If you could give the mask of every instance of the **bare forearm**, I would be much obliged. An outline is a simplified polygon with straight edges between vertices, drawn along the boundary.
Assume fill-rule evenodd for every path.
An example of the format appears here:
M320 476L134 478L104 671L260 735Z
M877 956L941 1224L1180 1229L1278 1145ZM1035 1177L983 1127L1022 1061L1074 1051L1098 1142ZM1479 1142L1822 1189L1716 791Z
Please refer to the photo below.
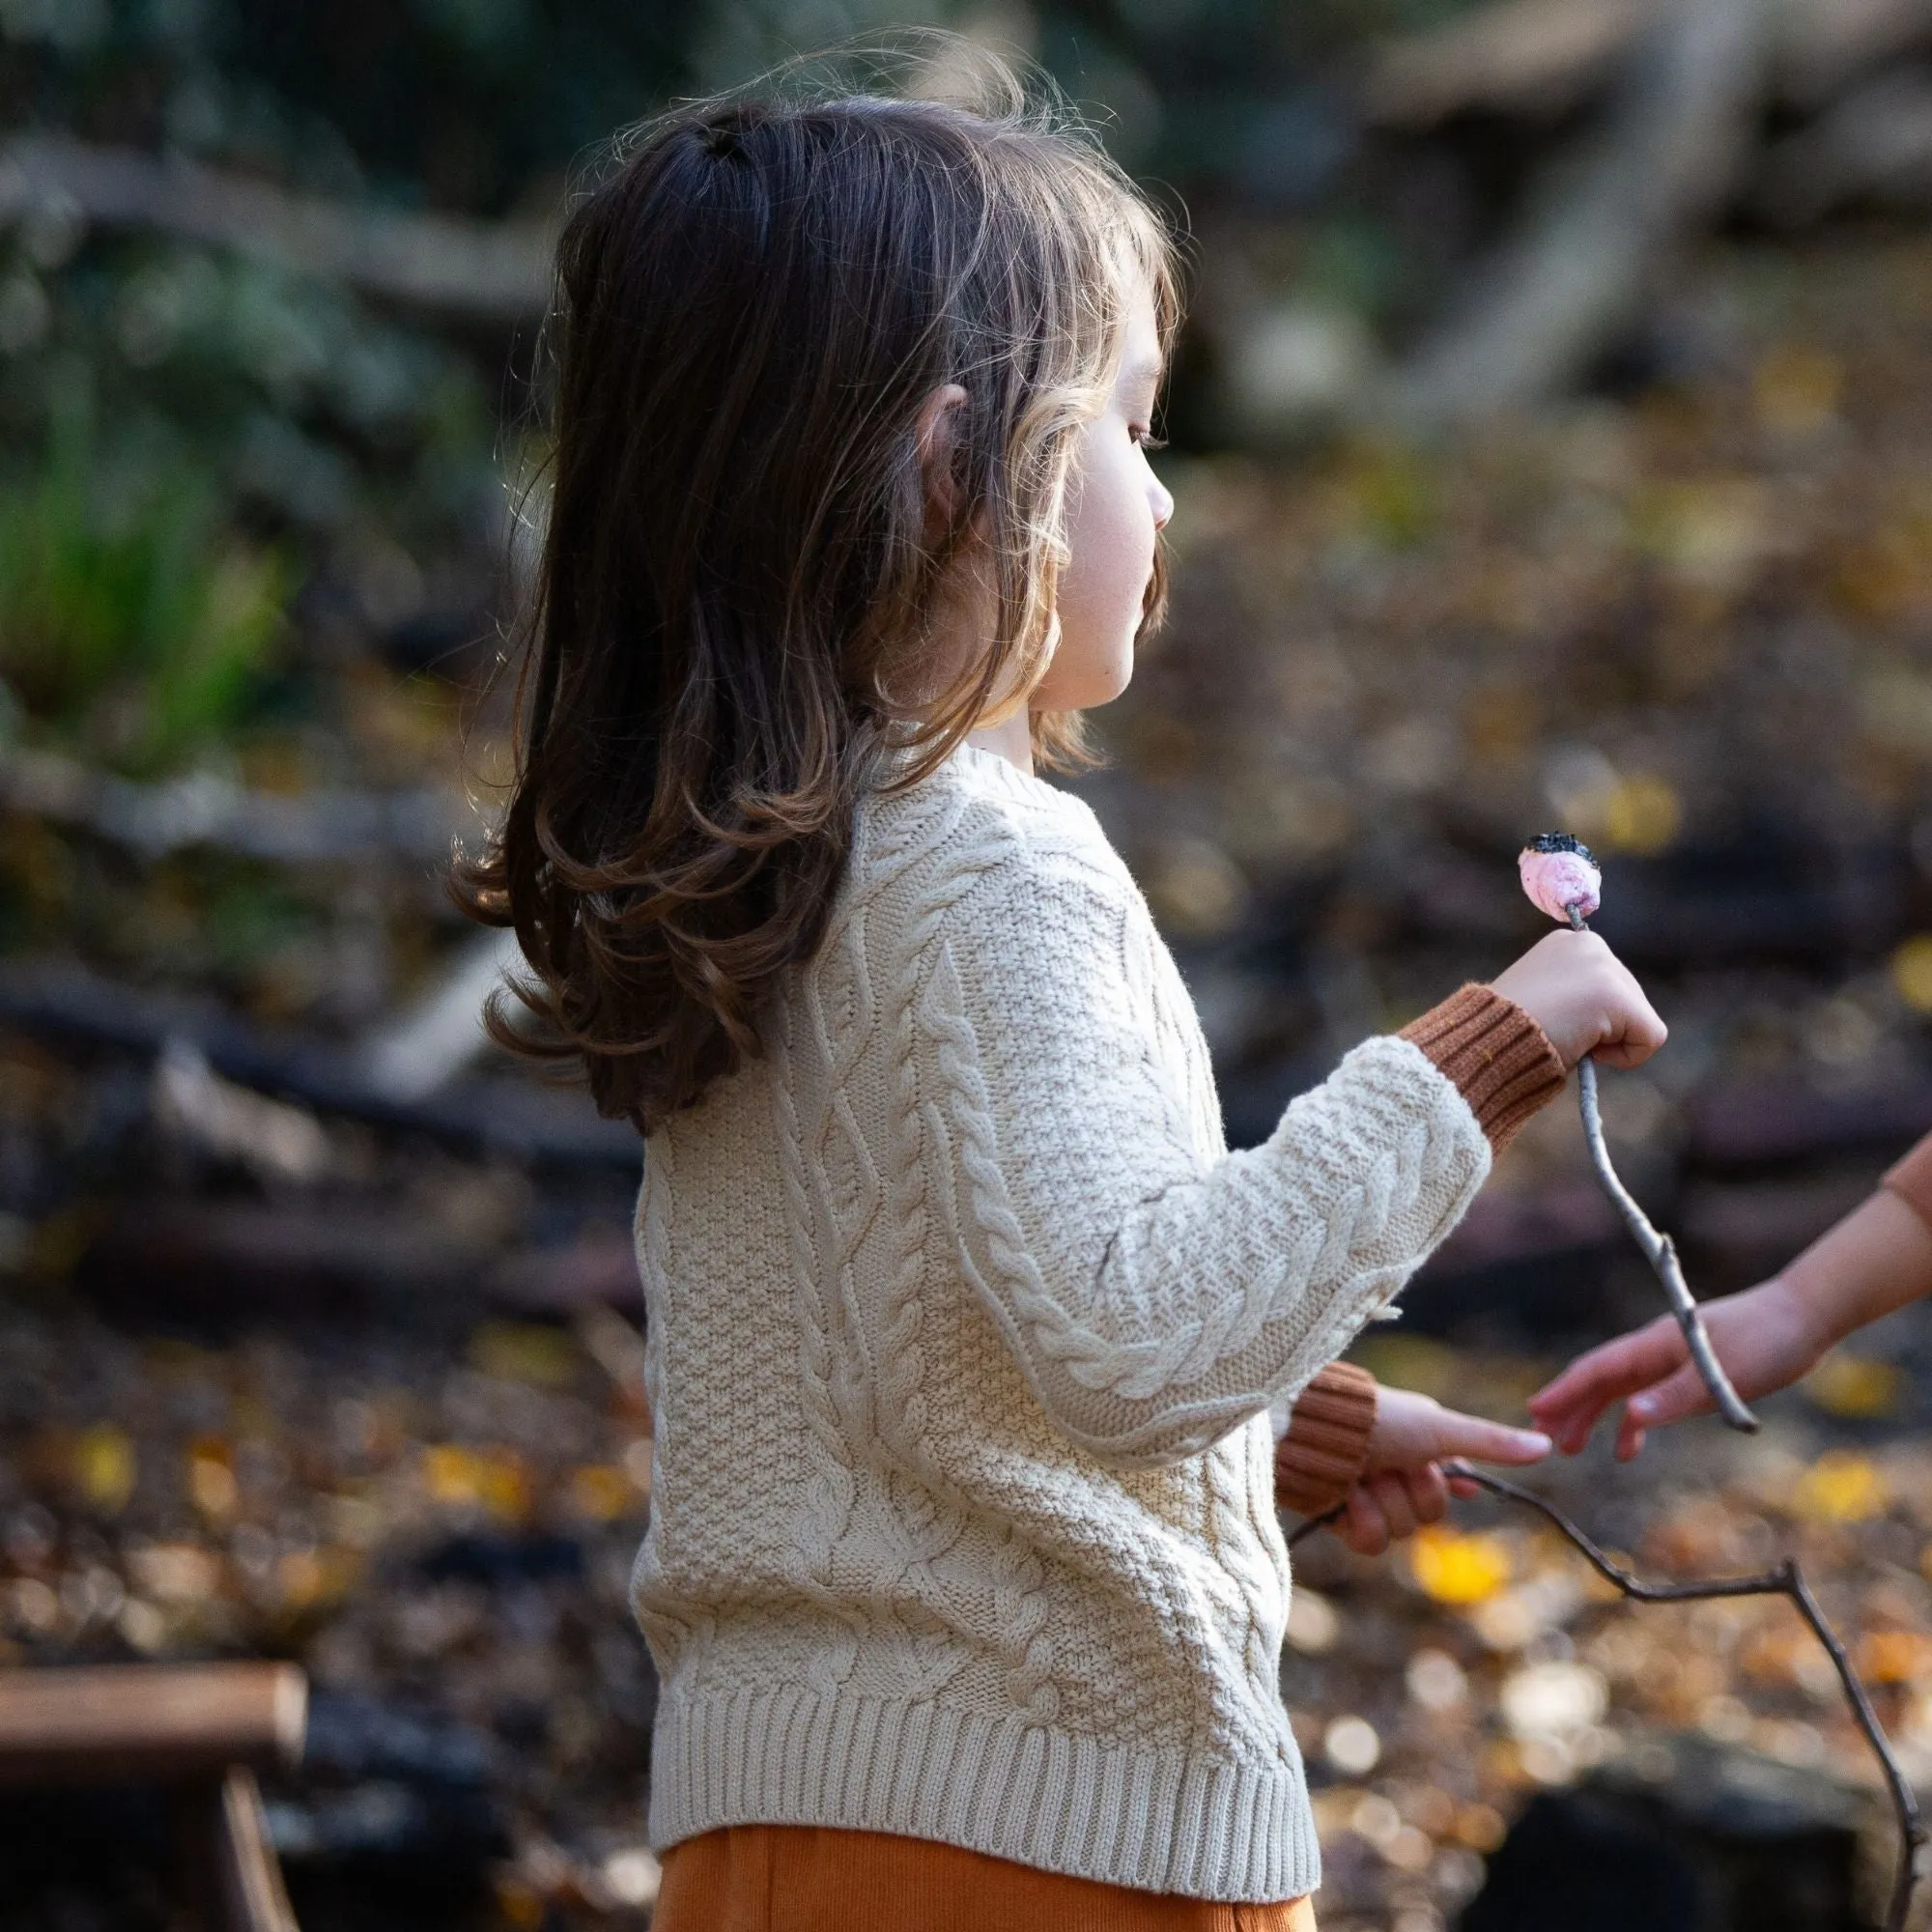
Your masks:
M1780 1271L1795 1303L1817 1327L1821 1351L1861 1327L1932 1292L1932 1229L1910 1205L1889 1189L1882 1186Z

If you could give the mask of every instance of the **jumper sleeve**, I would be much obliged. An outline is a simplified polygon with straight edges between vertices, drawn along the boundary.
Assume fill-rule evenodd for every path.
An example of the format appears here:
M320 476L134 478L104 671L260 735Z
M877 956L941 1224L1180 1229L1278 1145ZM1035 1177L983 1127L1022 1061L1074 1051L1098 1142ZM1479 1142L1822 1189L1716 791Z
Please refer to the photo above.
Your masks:
M1366 1468L1378 1406L1378 1385L1372 1374L1352 1363L1335 1362L1320 1371L1296 1399L1275 1453L1276 1501L1303 1516L1320 1515L1340 1502Z
M1403 1029L1400 1037L1415 1043L1463 1094L1495 1151L1499 1153L1521 1127L1564 1088L1566 1073L1560 1057L1538 1023L1524 1009L1488 986L1471 982Z
M1413 1042L1386 1036L1355 1048L1324 1084L1295 1099L1263 1146L1234 1152L1205 1146L1172 1005L1159 997L1161 944L1132 882L1078 856L1026 851L992 867L950 912L922 1001L921 1032L932 1048L927 1107L952 1162L946 1185L962 1264L1057 1425L1096 1459L1131 1467L1195 1455L1330 1363L1456 1223L1489 1172L1490 1148L1475 1115L1455 1086Z

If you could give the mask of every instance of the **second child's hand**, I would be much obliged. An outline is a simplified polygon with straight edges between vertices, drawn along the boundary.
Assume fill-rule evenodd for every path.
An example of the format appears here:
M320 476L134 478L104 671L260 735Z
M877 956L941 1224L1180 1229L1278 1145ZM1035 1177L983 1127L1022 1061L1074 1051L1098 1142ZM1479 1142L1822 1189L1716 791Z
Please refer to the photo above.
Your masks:
M1784 1388L1810 1371L1829 1349L1856 1329L1932 1292L1932 1230L1903 1200L1881 1188L1776 1276L1750 1290L1703 1304L1701 1312L1719 1360L1747 1401ZM1616 1455L1626 1461L1639 1453L1647 1431L1706 1411L1712 1406L1673 1319L1665 1317L1584 1353L1529 1401L1530 1413L1567 1454L1579 1453L1604 1411L1621 1400L1627 1405L1619 1425Z
M1640 1452L1647 1429L1713 1410L1713 1398L1690 1357L1683 1331L1674 1314L1664 1314L1644 1326L1586 1352L1530 1400L1530 1412L1567 1455L1579 1454L1602 1413L1617 1401L1629 1399L1619 1423L1615 1455L1624 1462ZM1704 1303L1699 1310L1713 1347L1738 1395L1747 1402L1782 1387L1808 1372L1830 1344L1785 1280L1776 1277L1749 1290Z

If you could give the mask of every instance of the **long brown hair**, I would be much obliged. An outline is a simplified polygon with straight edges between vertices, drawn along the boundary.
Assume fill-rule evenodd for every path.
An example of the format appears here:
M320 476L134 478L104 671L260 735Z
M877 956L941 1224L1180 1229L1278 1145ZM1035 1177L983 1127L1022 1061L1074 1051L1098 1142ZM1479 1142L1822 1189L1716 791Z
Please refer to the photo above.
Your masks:
M758 1048L758 1014L778 974L815 952L844 867L856 803L870 785L917 783L994 707L1021 703L1051 659L1067 475L1078 427L1105 404L1135 275L1151 284L1164 339L1178 309L1166 229L1102 152L997 62L978 58L970 101L784 90L685 107L644 129L569 217L556 259L554 442L547 526L519 692L519 763L501 829L453 874L458 900L481 922L513 926L535 979L512 986L535 1022L514 1027L497 997L487 1013L492 1036L520 1052L583 1063L598 1109L650 1130ZM984 546L998 611L985 654L939 685L923 644L937 587L967 546ZM952 446L958 513L934 541L915 429L922 401L950 382L967 390ZM1087 756L1077 716L1034 716L1036 755L1062 769Z

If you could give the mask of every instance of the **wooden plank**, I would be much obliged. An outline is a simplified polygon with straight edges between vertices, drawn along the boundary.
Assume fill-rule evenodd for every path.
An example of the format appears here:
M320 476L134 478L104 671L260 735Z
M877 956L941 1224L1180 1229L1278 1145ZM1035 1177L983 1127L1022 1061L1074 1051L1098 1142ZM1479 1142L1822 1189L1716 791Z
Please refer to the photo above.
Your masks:
M222 1784L215 1825L214 1884L225 1932L298 1932L273 1847L270 1839L259 1790L252 1772L240 1765L231 1767Z
M132 1665L0 1671L0 1784L92 1783L131 1780L173 1782L221 1777L232 1764L262 1767L292 1765L299 1759L306 1715L306 1679L299 1667L288 1663L240 1662L178 1666Z

